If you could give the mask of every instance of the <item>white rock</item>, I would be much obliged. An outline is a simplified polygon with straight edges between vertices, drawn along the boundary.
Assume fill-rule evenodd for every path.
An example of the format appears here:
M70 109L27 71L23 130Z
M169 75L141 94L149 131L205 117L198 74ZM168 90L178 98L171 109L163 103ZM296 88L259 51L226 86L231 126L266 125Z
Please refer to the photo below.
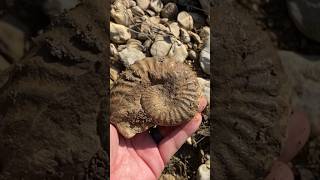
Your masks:
M152 45L150 51L151 55L154 56L164 57L164 56L168 55L169 52L172 46L172 41L170 37L168 36L164 37L160 35L158 36L157 36L155 41Z
M144 58L145 58L145 54L138 50L139 49L133 48L127 47L129 48L126 48L120 52L119 51L120 59L124 65L126 67L127 67L134 63L135 61L140 60Z
M131 38L131 34L128 28L122 25L111 22L110 23L110 37L112 42L117 43L124 43Z
M180 28L180 37L181 41L185 43L189 43L191 39L189 33L188 35L188 31L182 28Z
M168 56L174 58L178 61L180 62L184 62L188 56L188 52L186 47L180 42L176 40L173 44L169 52Z
M150 8L156 12L158 13L162 10L163 6L163 2L162 4L161 0L151 0L150 3Z
M204 47L201 52L199 57L200 65L202 69L206 74L210 75L210 41L207 41Z
M117 24L122 24L120 25L128 26L132 24L133 22L133 14L131 10L132 9L126 9L122 7L121 8L117 8L114 6L111 10L111 16Z
M210 164L208 160L206 163L199 166L197 173L197 180L210 180Z
M112 81L116 81L117 80L119 76L119 72L116 68L112 67L110 67L110 78Z
M116 56L120 54L118 52L117 49L113 43L110 43L110 52L111 56Z
M151 0L136 0L138 6L144 10L145 10L149 7L150 1Z
M183 11L179 13L177 19L178 23L184 28L188 30L192 30L193 28L193 20L192 16L188 13L184 11Z
M203 96L205 97L208 103L209 105L210 103L210 80L208 80L201 78L197 78L201 88Z
M180 28L177 22L174 22L170 24L169 27L170 31L175 37L179 38L180 32Z

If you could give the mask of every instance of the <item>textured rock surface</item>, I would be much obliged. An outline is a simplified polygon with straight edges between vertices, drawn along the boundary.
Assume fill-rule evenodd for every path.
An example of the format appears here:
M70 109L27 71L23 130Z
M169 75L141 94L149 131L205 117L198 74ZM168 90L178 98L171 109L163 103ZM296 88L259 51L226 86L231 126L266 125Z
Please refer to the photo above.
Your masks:
M185 64L177 62L176 60L164 57L166 58L148 58L138 61L121 74L119 80L116 82L111 90L111 114L110 121L116 126L118 130L124 137L129 138L133 137L137 133L142 132L155 125L168 126L178 125L192 119L198 108L198 102L201 92L195 73Z
M211 141L214 145L211 153L213 161L213 167L211 174L213 180L224 180L228 179L241 180L251 180L264 179L273 160L279 155L282 141L284 140L286 123L290 112L289 103L289 98L290 92L287 84L287 80L279 58L266 34L261 31L250 17L246 15L245 11L225 1L211 8L215 20L212 25L213 29L213 33L211 37L212 46L214 63L212 75L213 77L213 107L212 112L214 116L211 127L211 132L214 132Z
M105 44L108 37L105 31L106 10L102 7L107 6L104 0L87 0L81 5L56 20L50 28L40 36L36 38L36 47L20 62L11 66L8 72L0 74L0 137L0 179L23 179L27 180L40 179L59 179L63 180L78 179L95 179L100 178L105 179L108 173L106 167L108 167L107 156L100 156L96 157L96 153L102 149L102 142L106 148L108 137L99 136L107 130L103 125L106 121L106 83L105 60L108 56ZM96 161L91 159L99 159L100 163Z

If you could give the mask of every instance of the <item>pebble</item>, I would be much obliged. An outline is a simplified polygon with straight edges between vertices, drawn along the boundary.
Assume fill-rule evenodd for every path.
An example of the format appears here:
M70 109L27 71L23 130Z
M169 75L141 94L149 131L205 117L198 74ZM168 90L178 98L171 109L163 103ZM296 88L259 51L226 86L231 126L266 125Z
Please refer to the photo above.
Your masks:
M113 43L110 43L110 50L111 56L116 56L120 54L118 52L117 49Z
M196 60L197 58L197 53L193 50L189 50L188 53L188 57L192 60Z
M132 13L136 16L140 16L138 17L145 15L144 11L138 6L135 6L131 8Z
M111 41L115 43L120 43L118 44L124 43L131 38L131 34L128 28L120 24L115 24L117 23L110 22L110 33Z
M174 3L167 3L164 7L161 12L161 17L166 18L172 19L171 20L176 18L178 13L178 8L176 4Z
M201 52L199 57L200 65L202 69L206 74L210 75L210 41L207 41L204 47Z
M205 164L200 165L197 172L197 180L210 180L210 162L208 159Z
M182 28L180 28L180 40L184 43L188 43L191 41L190 34L189 36L188 31Z
M180 28L177 22L174 22L170 24L169 27L171 33L177 38L179 38L180 34Z
M205 42L210 39L210 27L206 26L202 28L199 34L199 35L203 42L204 41Z
M129 3L129 7L131 8L136 6L137 4L134 0L130 0Z
M159 179L160 180L176 180L176 177L170 174L162 174Z
M176 39L176 43L175 41L172 46L168 55L170 57L174 58L178 61L180 62L184 62L188 56L188 52L186 47L182 43L177 40Z
M127 41L127 45L125 46L132 48L138 49L139 51L143 51L144 49L143 45L142 44L139 40L135 39L130 39Z
M122 62L125 67L128 67L136 61L145 58L145 54L139 50L134 48L129 47L119 52L120 57L120 61Z
M193 20L192 16L188 13L184 11L183 11L179 13L177 19L178 23L184 28L188 30L192 30L193 28Z
M150 8L156 12L158 13L161 12L161 11L163 7L163 2L162 4L161 0L151 0L150 3Z
M149 9L148 9L145 11L149 14L148 15L152 17L156 15L157 14L153 11Z
M154 56L164 57L164 56L168 55L169 52L172 46L172 42L170 37L168 36L163 37L165 36L158 35L156 38L155 42L152 45L150 51L151 55Z
M207 80L199 77L197 78L202 90L202 93L205 97L209 105L210 103L210 80Z
M152 44L152 40L151 39L147 39L143 44L143 45L145 49L149 49L150 48Z
M116 81L117 80L119 76L119 72L116 68L112 67L110 67L110 78L112 81Z
M198 44L201 44L202 42L202 41L199 35L191 31L188 31L188 33L193 40Z
M151 0L136 0L137 4L141 9L145 10L149 7L150 1Z
M132 24L133 22L132 23L133 18L133 14L131 10L131 9L118 8L114 7L111 10L111 16L117 24L122 24L120 25L128 26Z

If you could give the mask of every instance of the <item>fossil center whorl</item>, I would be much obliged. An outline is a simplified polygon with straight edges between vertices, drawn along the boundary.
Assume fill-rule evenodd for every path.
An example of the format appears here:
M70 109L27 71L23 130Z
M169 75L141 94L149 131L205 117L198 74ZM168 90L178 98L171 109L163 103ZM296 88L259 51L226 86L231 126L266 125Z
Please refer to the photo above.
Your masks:
M127 138L134 136L134 134L142 132L146 130L153 125L170 126L178 125L186 121L191 120L197 111L198 107L198 103L200 96L200 88L195 74L187 65L166 57L167 58L146 58L135 63L128 68L125 72L121 74L119 79L111 90L111 122L116 125L121 134Z

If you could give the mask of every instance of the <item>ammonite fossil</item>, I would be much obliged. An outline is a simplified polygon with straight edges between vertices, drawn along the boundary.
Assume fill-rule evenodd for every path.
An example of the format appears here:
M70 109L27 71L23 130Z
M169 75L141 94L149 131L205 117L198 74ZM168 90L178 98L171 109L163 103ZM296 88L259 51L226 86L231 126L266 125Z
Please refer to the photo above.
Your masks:
M129 138L133 137L136 134L142 132L155 125L168 126L178 125L186 121L191 120L197 111L198 107L198 103L201 93L200 87L195 74L187 65L167 57L161 58L147 58L137 61L121 74L119 79L115 83L111 91L111 116L110 121L116 126L118 130L124 137Z
M243 9L234 4L230 4L226 1L221 1L220 5L215 6L212 9L213 25L212 23L213 30L211 39L212 45L213 76L212 101L213 108L212 109L213 118L211 124L211 142L212 146L211 153L211 157L213 161L213 166L211 173L212 179L219 180L251 180L264 179L274 159L279 155L282 143L285 136L286 122L290 113L289 103L290 97L290 92L287 79L278 56L267 34L257 27L253 19L249 17Z

